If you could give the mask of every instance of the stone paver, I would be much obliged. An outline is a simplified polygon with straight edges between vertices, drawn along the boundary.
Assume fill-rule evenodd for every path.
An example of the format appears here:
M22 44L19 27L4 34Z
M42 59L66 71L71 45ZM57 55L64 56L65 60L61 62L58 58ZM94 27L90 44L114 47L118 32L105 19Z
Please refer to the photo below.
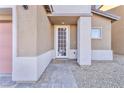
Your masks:
M78 88L76 87L83 88L83 87L90 88L105 88L124 87L124 55L114 55L114 60L112 61L92 61L92 65L90 66L82 66L80 67L76 62L76 60L55 60L49 64L49 65L46 70L41 77L36 83L18 83L11 81L11 77L0 77L0 88L5 87L28 88Z
M9 88L14 87L15 87L16 82L12 81L12 78L9 76L6 77L0 76L0 88L4 88L11 87Z
M75 79L71 70L68 66L68 60L54 60L49 66L45 72L43 76L43 78L42 76L39 82L40 83L46 83L48 87L77 87L77 85Z

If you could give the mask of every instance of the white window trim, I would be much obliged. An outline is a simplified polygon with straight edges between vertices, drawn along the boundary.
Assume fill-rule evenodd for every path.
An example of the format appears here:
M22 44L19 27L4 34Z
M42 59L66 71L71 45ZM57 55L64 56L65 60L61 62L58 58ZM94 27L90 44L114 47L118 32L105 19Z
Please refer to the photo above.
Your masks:
M96 40L101 40L102 38L103 32L103 28L101 27L92 27L91 30L91 39ZM101 37L97 38L93 38L92 35L92 29L100 29L101 35Z

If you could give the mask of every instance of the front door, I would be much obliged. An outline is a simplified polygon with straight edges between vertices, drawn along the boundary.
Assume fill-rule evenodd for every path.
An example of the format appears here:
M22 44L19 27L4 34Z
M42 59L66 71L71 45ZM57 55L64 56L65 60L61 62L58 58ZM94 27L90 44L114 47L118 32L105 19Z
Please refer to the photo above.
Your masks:
M56 48L55 46L56 53L56 58L68 58L68 48L69 40L68 39L69 35L68 37L69 33L68 35L69 30L69 26L65 26L63 25L61 26L55 26L55 30L56 34L55 37L56 35L55 41Z

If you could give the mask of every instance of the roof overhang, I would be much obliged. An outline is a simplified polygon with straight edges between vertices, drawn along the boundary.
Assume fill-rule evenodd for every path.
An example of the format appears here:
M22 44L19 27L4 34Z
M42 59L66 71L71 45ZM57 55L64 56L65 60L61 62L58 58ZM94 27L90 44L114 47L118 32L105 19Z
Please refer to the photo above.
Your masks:
M116 21L120 19L120 17L111 13L107 12L108 11L103 11L96 9L92 9L92 13L105 17L113 21Z
M53 8L52 5L44 5L44 7L47 13L52 13L53 12Z
M92 8L92 13L105 17L111 20L113 21L111 22L119 20L121 18L119 16L112 14L106 11L103 11L98 9ZM82 14L84 13L80 14L69 14L71 15L67 14L68 15L64 14L61 14L57 15L59 14L54 14L53 11L54 11L52 7L52 5L45 5L45 8L48 13L47 16L92 16L92 14ZM101 8L104 6L102 5L100 6L98 7Z

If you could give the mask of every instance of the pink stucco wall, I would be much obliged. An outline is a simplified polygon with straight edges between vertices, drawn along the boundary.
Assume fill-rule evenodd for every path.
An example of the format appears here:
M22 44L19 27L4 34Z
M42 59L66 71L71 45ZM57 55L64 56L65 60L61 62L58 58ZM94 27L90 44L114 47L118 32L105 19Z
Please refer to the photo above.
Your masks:
M9 22L5 23L0 23L0 73L11 73L12 71L12 24Z

